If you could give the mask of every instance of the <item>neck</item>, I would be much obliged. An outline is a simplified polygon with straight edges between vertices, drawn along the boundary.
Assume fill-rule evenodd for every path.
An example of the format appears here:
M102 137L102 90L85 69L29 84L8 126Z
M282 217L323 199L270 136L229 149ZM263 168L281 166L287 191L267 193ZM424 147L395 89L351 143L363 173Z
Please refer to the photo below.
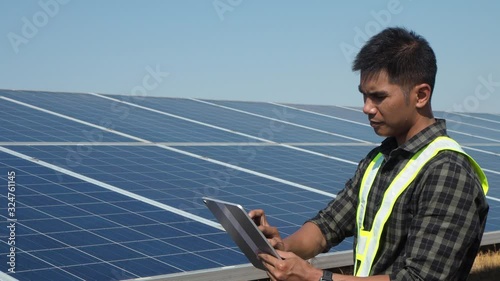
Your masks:
M422 116L420 115L418 120L414 123L406 133L406 134L400 136L396 138L398 145L399 146L403 144L411 138L429 126L435 123L436 122L435 118L431 115L432 116Z

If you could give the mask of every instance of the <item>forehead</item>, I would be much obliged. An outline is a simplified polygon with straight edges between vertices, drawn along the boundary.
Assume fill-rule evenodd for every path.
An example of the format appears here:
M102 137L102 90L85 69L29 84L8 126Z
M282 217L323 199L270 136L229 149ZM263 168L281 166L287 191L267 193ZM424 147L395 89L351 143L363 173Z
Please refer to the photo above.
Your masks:
M378 91L386 89L395 87L400 88L397 84L394 84L389 81L389 76L385 70L380 70L382 71L371 73L361 73L360 78L360 83L359 87L360 92L367 92Z

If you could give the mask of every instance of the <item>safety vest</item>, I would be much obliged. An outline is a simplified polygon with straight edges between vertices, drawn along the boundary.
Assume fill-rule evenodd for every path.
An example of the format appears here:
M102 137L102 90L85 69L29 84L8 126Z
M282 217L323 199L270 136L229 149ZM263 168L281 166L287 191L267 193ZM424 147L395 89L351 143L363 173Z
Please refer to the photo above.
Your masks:
M367 204L368 194L384 158L382 153L378 153L375 158L371 161L362 179L359 194L359 201L357 211L357 241L356 250L355 275L363 277L369 276L374 260L376 256L384 227L393 210L394 205L398 198L412 182L425 164L442 150L452 150L467 156L481 182L485 196L489 188L486 176L478 164L468 155L463 150L457 142L448 137L441 136L437 138L424 148L417 152L408 162L402 170L393 180L385 192L379 209L375 215L371 230L364 230L363 223Z

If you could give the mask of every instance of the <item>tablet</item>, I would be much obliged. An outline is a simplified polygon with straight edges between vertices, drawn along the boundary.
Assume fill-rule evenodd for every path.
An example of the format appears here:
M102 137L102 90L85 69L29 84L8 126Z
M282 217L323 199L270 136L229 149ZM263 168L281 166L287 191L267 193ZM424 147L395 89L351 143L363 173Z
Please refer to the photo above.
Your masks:
M260 259L256 256L260 253L267 253L281 259L281 258L270 244L266 238L246 212L241 205L223 201L211 198L203 197L204 202L215 217L252 264L257 268L264 270L266 270Z

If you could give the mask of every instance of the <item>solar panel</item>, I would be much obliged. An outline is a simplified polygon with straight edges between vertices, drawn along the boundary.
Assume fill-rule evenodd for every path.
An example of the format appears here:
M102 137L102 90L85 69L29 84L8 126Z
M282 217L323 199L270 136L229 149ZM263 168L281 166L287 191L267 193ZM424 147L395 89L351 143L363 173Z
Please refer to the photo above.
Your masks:
M59 179L50 169L25 160L16 167L18 182L16 193L18 221L16 229L17 249L17 264L15 277L24 280L112 280L116 274L127 278L161 274L191 269L168 261L176 261L176 256L181 260L186 254L186 249L180 246L180 240L190 239L203 249L189 249L200 266L220 266L224 265L195 253L226 249L227 254L240 262L244 261L239 253L217 242L227 240L225 236L215 236L221 232L195 221L186 221L184 217L117 193L108 191L100 187L64 174ZM146 265L145 269L124 266L135 261ZM2 164L8 167L9 154L1 153ZM2 220L2 228L6 228L7 221ZM7 204L2 196L2 204ZM1 252L5 254L5 246Z
M249 141L247 137L221 130L214 130L210 127L174 117L165 112L161 113L142 109L92 95L86 94L73 94L69 95L40 92L36 93L30 92L16 94L11 92L4 95L10 98L17 97L17 102L22 102L22 106L29 108L30 105L38 104L54 116L74 120L78 120L80 124L90 123L102 129L110 129L125 134L133 135L136 139L129 138L129 141L135 141L140 138L153 142L204 142L208 141L219 142L244 142ZM89 141L114 141L103 136ZM5 106L9 106L14 102L7 102Z
M285 235L291 234L335 196L355 170L357 163L382 139L373 133L360 109L346 107L227 101L0 90L0 129L5 133L0 136L0 161L5 179L9 171L15 171L15 199L6 192L0 194L0 205L15 201L15 232L6 228L13 222L6 209L2 207L0 230L0 256L5 267L0 270L0 279L12 278L22 280L119 280L149 277L153 280L192 280L196 274L216 274L220 280L230 280L235 273L250 277L264 275L249 267L247 260L201 202L204 195L240 203L248 209L265 208L271 222ZM500 174L499 168L500 144L499 116L491 114L455 114L437 111L436 116L449 116L450 133L484 168L491 186L488 196L490 211L486 230L490 235L500 231ZM9 236L15 235L15 273L9 272ZM348 239L324 257L352 249L352 239Z

